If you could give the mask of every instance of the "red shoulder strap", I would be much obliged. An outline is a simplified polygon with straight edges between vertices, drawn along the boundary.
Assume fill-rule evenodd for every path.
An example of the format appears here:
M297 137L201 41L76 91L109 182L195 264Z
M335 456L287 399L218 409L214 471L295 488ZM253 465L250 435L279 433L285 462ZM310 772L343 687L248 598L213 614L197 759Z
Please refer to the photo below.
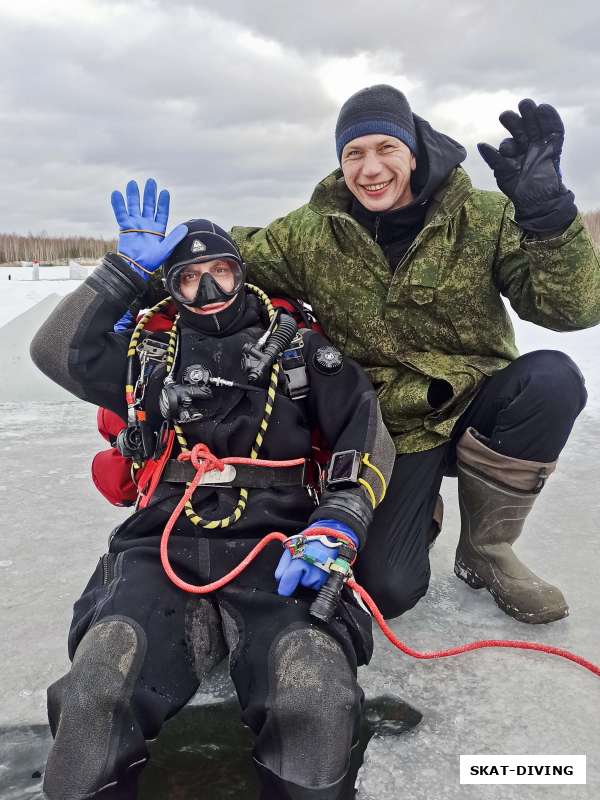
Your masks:
M174 303L170 302L162 311L155 313L145 326L144 330L152 332L159 332L171 330L177 311ZM143 314L141 311L136 321L137 323Z
M278 296L269 298L274 308L279 308L285 311L293 317L300 328L315 330L320 333L324 332L312 313L312 310L309 305L298 299L285 296Z

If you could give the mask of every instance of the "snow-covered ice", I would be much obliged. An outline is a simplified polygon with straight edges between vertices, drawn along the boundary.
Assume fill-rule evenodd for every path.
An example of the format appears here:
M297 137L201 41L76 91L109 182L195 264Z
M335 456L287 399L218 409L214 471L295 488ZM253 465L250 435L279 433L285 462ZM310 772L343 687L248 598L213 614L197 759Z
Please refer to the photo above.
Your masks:
M63 296L71 292L78 284L77 280L70 279L70 274L74 274L75 263L71 266L57 267L39 267L39 280L32 280L33 267L12 267L4 266L0 268L0 328L44 299L51 294ZM86 268L77 265L77 271L90 271Z

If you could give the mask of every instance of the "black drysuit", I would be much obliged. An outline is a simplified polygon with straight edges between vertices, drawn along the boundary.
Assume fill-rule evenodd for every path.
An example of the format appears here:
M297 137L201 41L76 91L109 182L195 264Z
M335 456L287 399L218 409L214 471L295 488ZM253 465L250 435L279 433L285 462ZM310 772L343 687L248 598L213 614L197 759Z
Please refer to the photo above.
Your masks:
M76 605L68 642L72 670L49 688L49 717L55 740L46 769L45 790L49 799L94 797L135 798L135 776L147 758L146 740L156 737L162 724L191 698L203 677L229 652L230 669L246 722L256 734L255 759L266 797L337 798L345 796L350 755L356 740L362 697L356 678L357 665L368 663L372 650L370 618L346 589L336 617L327 625L315 625L307 611L316 593L300 588L292 599L277 595L273 574L282 549L272 544L236 581L204 599L181 591L164 575L159 556L160 535L185 486L162 480L147 508L138 510L113 532L109 547ZM31 356L43 372L82 399L109 408L124 418L127 338L112 332L114 324L145 286L123 261L111 255L78 289L62 301L34 338ZM388 481L394 461L394 446L381 420L376 394L359 366L347 358L339 370L326 370L316 358L328 342L310 330L304 336L303 352L311 384L306 401L292 401L280 385L259 456L279 460L311 456L311 427L318 425L334 451L353 449L368 454ZM269 530L295 534L317 519L335 518L351 526L363 545L373 513L368 491L360 486L324 493L318 508L300 482L296 485L250 490L246 511L234 526L209 530L194 526L182 513L168 545L171 563L184 581L204 584L226 574ZM212 321L187 313L180 319L176 383L191 364L201 365L217 376L242 383L248 382L241 365L242 346L261 337L267 322L257 298L248 292L238 314L222 329L205 330ZM212 386L210 396L197 403L202 417L182 426L190 446L203 441L217 457L249 455L264 412L266 393ZM225 519L236 507L238 488L200 486L193 495L194 510L205 520ZM149 377L144 403L152 426L160 424L158 399L167 368L160 364ZM381 494L380 478L371 470L363 471L377 499Z

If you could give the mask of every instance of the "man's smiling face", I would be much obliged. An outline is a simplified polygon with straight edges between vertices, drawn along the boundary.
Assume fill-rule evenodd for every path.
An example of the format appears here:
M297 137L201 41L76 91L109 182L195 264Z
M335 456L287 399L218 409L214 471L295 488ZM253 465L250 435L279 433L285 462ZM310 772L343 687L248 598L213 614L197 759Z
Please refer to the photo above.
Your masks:
M412 172L416 166L416 161L411 151L404 142L392 136L371 134L353 139L344 146L341 158L341 166L347 187L363 206L372 212L384 212L399 208L412 202L413 198L410 181Z

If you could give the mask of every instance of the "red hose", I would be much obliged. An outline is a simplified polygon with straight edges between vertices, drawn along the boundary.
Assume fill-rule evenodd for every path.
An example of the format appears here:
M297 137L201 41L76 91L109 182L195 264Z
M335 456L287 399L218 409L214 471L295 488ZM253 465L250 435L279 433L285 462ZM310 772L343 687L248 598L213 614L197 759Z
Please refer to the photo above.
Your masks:
M236 578L268 544L274 541L287 542L288 538L285 534L275 531L265 536L234 569L221 578L211 583L203 585L196 585L188 583L179 578L171 567L168 556L168 541L173 527L182 510L200 482L203 474L209 469L223 470L225 464L248 463L255 465L276 467L293 466L303 463L303 459L284 461L272 461L235 457L218 459L203 445L196 445L190 453L184 453L179 456L179 460L191 460L198 471L171 516L163 532L160 546L161 562L168 577L179 588L190 593L203 595L218 590ZM393 645L407 655L420 660L451 657L474 650L495 647L537 651L561 657L580 665L600 678L600 666L593 663L567 650L539 643L516 640L480 640L444 650L423 652L412 649L396 637L385 621L381 612L367 591L351 578L347 582L348 587L358 593L369 609L384 634ZM314 537L327 533L332 533L329 529L316 527L303 534L307 537ZM336 531L335 536L352 544L351 540Z

